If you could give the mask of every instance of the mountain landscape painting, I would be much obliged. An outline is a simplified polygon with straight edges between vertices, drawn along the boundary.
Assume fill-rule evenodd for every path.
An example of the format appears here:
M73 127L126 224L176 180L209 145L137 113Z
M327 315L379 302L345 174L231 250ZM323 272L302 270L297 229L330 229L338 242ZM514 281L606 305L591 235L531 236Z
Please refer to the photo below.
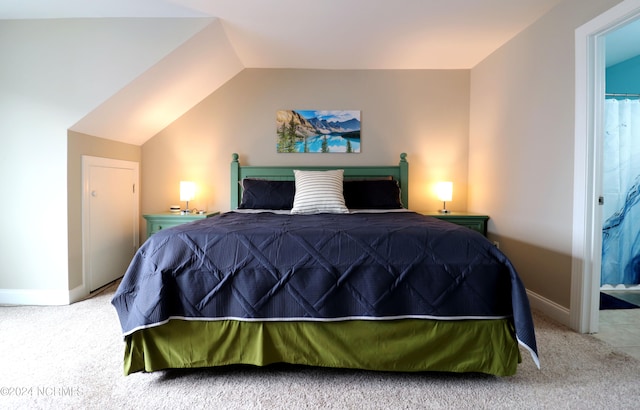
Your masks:
M309 110L280 110L276 112L277 153L360 153L360 134L361 127L360 118L360 111L331 111Z

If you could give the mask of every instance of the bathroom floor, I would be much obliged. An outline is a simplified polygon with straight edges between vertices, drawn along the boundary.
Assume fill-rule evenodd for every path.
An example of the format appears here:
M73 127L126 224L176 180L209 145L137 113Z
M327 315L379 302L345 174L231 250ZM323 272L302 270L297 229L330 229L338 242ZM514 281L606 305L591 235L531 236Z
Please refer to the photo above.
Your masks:
M633 304L640 307L640 290L634 290L604 290L601 292L608 294L617 298Z
M599 310L600 317L599 322L599 333L593 335L603 341L636 358L640 359L640 309L616 309L612 310ZM637 297L640 298L640 292L635 291Z

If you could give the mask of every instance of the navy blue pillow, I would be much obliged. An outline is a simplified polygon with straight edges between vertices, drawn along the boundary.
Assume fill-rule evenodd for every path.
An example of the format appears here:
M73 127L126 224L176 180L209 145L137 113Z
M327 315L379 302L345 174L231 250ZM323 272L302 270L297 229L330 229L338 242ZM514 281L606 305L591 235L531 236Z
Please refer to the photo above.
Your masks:
M246 178L242 180L243 191L241 203L238 208L241 209L260 209L283 210L289 210L292 208L295 191L295 181L283 181Z
M343 189L346 207L350 209L401 209L400 191L397 181L390 179L372 179L370 180L344 180ZM295 192L295 181L286 181L246 178L242 180L243 191L241 203L238 209L257 209L288 210L292 209Z
M389 179L381 180L376 179L372 180L345 180L343 184L343 189L344 197L347 208L352 209L398 209L403 208L400 199L400 189L396 180Z

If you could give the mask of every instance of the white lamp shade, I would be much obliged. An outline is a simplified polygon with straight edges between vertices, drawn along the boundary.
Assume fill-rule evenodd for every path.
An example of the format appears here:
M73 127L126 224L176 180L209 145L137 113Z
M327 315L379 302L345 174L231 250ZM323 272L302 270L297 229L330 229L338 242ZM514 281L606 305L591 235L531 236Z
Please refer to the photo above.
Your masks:
M194 182L188 181L180 181L180 201L189 201L194 199L196 187Z
M448 181L444 182L439 182L436 184L435 191L437 196L440 201L451 201L452 199L452 190L453 192L452 182Z

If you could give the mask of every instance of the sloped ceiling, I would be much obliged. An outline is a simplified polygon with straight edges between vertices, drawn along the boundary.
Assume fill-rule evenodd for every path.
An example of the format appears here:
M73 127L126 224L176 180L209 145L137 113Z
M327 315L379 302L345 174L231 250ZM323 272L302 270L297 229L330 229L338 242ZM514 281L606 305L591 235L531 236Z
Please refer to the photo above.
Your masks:
M122 90L113 90L113 96L98 107L88 107L86 116L71 128L75 131L141 145L244 68L377 69L470 69L510 39L563 0L259 0L22 0L0 2L0 19L107 18L191 18L212 17L212 23Z
M294 0L39 0L21 0L0 2L0 18L97 18L120 17L214 17L220 19L231 44L245 67L260 68L395 69L469 69L563 0Z
M219 20L214 18L210 24L122 89L71 127L74 131L137 145L141 145L222 85L242 70L243 66L230 44Z

